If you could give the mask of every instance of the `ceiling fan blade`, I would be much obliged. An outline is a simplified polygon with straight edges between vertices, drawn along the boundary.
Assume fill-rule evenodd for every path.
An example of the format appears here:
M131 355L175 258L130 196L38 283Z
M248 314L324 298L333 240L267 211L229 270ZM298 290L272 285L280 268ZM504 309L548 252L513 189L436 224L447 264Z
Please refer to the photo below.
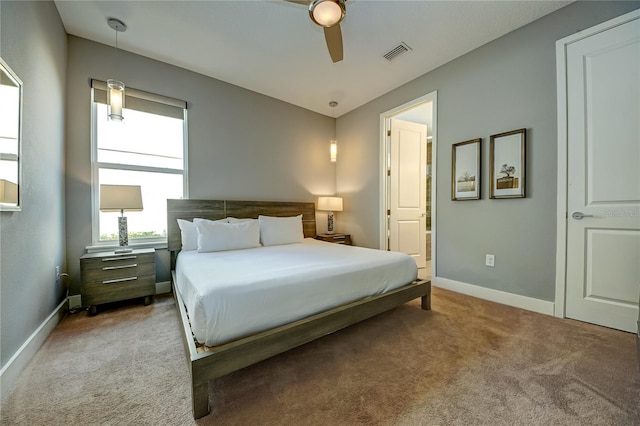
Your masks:
M341 29L339 24L328 28L324 28L325 39L331 58L334 63L341 61L343 58L343 45Z
M307 0L284 0L293 3L300 4L308 7L309 5L309 1Z

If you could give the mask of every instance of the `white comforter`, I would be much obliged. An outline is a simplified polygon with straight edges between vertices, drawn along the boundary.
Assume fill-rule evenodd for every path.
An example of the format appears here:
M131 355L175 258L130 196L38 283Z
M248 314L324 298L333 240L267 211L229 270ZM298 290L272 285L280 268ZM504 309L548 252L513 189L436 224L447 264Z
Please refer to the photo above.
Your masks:
M408 283L417 278L417 270L414 260L407 255L401 253L346 246L306 238L303 243L210 253L180 252L176 266L177 287L187 308L196 340L209 346L217 345L300 319L331 308L368 296L380 294Z

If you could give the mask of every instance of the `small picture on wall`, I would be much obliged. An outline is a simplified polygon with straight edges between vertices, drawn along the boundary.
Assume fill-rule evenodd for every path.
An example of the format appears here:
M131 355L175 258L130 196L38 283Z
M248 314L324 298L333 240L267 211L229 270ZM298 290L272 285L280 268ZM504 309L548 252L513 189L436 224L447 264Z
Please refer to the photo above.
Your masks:
M526 136L526 129L519 129L512 131L490 136L490 198L494 199L501 198L525 198L525 158Z
M454 144L452 147L452 172L451 199L455 201L460 200L475 200L480 199L480 176L481 138L471 140Z

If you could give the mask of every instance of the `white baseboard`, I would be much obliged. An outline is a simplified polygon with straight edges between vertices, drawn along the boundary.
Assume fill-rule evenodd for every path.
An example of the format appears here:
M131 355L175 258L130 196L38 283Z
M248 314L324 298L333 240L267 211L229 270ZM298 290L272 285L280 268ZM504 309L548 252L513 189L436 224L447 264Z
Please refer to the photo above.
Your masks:
M535 312L553 316L555 306L554 302L547 301L488 288L439 277L436 277L431 281L434 286L464 294L494 302L511 306Z
M155 286L156 290L156 294L160 294L169 293L171 292L171 282L169 281L166 281L162 282L156 282Z
M67 311L68 301L66 297L40 326L31 335L16 352L7 363L0 371L0 395L2 400L11 390L19 375L28 363L38 351L47 338L62 319Z

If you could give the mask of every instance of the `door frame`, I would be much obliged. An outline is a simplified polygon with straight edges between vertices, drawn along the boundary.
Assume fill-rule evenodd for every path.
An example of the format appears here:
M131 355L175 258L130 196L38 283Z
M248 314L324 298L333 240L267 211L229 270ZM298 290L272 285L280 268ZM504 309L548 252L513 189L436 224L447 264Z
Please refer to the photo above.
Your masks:
M640 9L631 12L561 39L556 42L556 64L558 128L557 183L557 202L556 221L557 225L556 246L556 290L554 308L554 316L564 318L566 305L566 282L567 250L568 192L567 188L568 182L568 154L567 91L567 65L566 60L567 46L583 39L631 21L640 17Z
M379 247L384 250L388 250L388 222L386 213L388 209L387 184L387 168L386 161L389 151L387 132L389 128L390 119L396 115L425 103L432 102L432 160L431 175L432 179L431 190L431 272L432 280L436 275L436 257L437 253L436 246L436 209L437 143L437 91L434 91L408 102L380 114L380 161L379 168L380 172L379 193L380 222L379 227L380 232Z

